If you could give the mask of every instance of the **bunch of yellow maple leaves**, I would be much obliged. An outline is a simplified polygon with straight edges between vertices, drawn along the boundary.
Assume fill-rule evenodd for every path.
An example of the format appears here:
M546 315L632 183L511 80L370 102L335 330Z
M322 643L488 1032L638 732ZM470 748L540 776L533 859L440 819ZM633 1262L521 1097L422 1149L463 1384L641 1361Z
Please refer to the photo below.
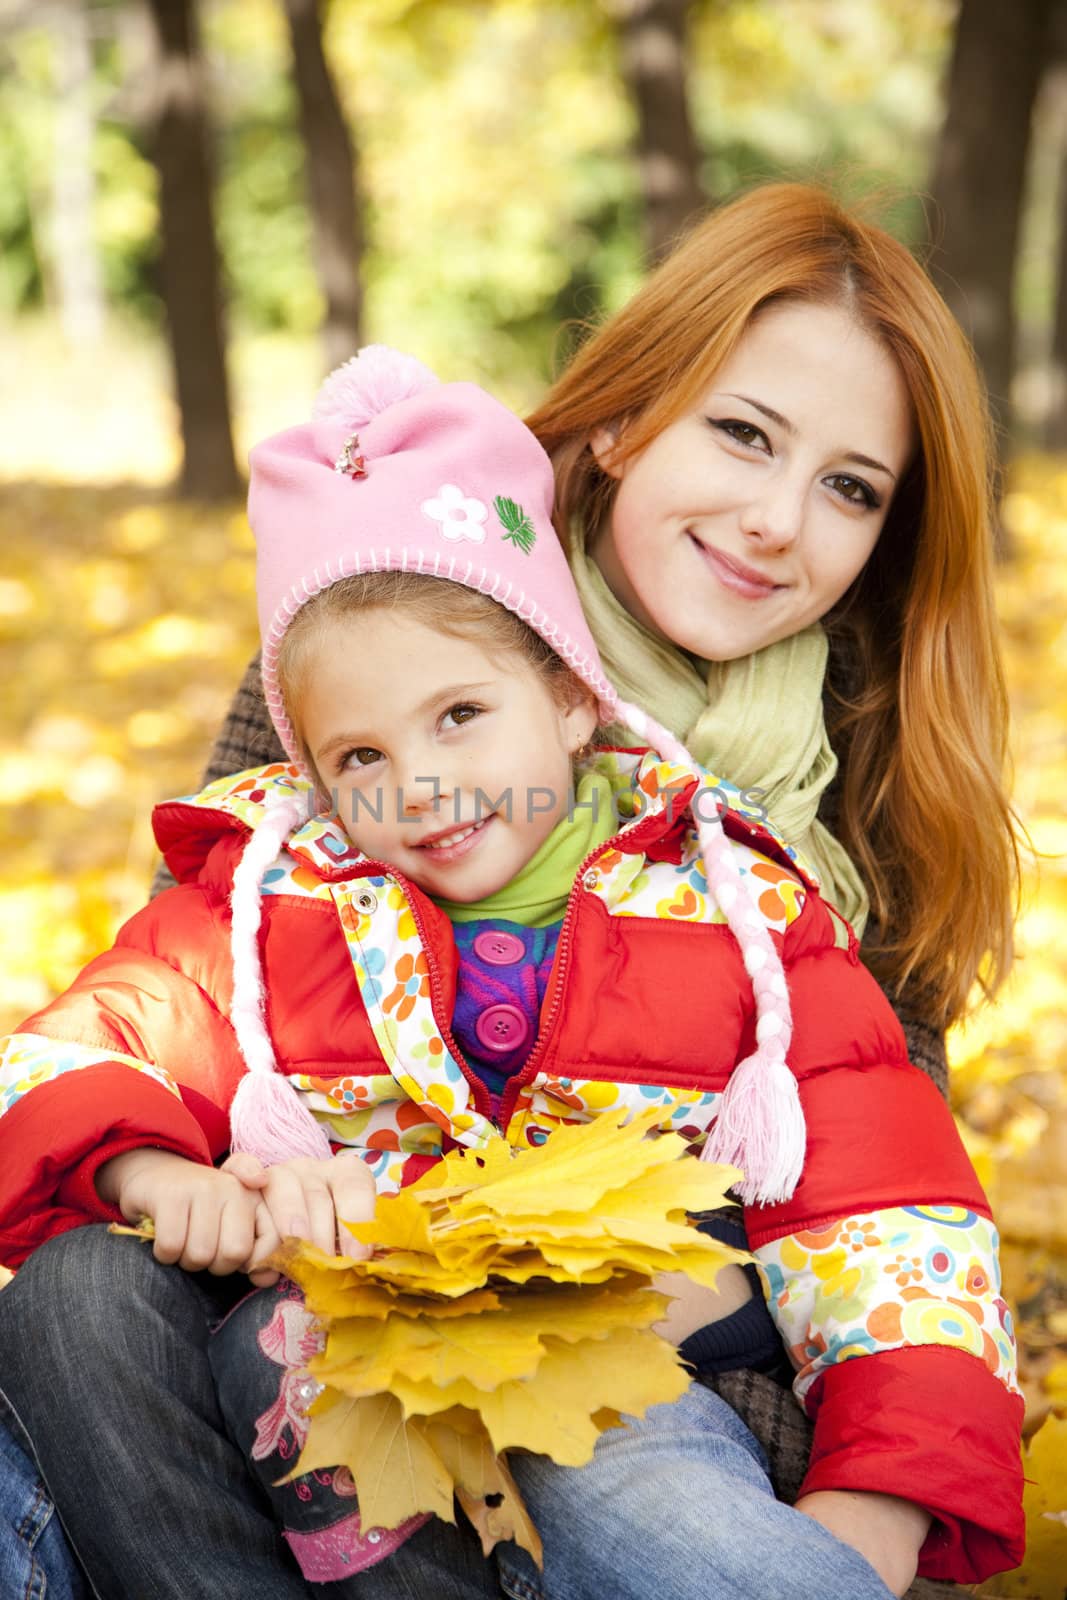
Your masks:
M301 1287L327 1337L309 1371L324 1386L311 1408L309 1434L293 1475L345 1464L356 1482L363 1526L392 1528L421 1511L454 1521L457 1500L481 1536L486 1555L498 1541L512 1538L540 1562L541 1545L506 1464L504 1451L525 1448L572 1467L589 1461L601 1432L683 1393L689 1380L673 1345L654 1331L668 1299L650 1285L659 1273L678 1273L711 1288L722 1265L747 1258L692 1227L687 1216L722 1206L736 1171L685 1156L679 1135L644 1136L663 1114L652 1109L620 1127L620 1115L605 1114L583 1126L558 1128L541 1147L517 1151L500 1139L477 1151L452 1152L415 1184L379 1202L374 1221L348 1226L373 1251L365 1261L330 1255L293 1240L275 1260Z

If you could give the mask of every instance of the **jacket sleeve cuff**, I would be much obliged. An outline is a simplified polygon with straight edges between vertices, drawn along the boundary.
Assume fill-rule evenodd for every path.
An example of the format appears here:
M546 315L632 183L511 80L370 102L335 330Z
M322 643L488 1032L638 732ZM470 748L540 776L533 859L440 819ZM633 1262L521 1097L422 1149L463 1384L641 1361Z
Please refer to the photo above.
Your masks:
M855 1357L825 1371L809 1392L806 1406L816 1425L811 1462L800 1492L844 1490L890 1494L923 1506L934 1519L919 1558L920 1576L971 1584L1020 1564L1024 1549L1020 1440L1023 1404L970 1353L931 1345Z
M110 1158L133 1148L156 1147L208 1164L212 1157L203 1128L179 1096L147 1076L120 1064L106 1061L38 1086L6 1113L7 1155L0 1177L0 1261L13 1268L52 1235L83 1223L121 1220L117 1209L104 1203L95 1189L95 1174Z

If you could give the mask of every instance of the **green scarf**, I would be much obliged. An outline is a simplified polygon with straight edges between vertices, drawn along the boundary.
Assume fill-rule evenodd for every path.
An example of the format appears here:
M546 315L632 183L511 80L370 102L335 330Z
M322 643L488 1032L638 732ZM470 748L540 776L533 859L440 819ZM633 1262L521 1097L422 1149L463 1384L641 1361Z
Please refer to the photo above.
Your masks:
M536 852L513 880L491 895L477 902L459 903L432 897L453 923L463 923L488 919L505 919L530 928L542 928L560 920L579 868L590 853L610 839L619 828L612 787L607 777L595 771L585 771L579 778L572 816L564 815Z
M622 606L576 536L571 557L572 573L607 675L622 698L636 702L683 742L700 764L743 789L760 788L759 799L781 834L809 859L820 877L825 895L862 935L870 906L861 878L843 846L816 818L819 800L836 773L838 762L826 735L821 693L829 649L820 623L736 661L696 663L672 644L652 633Z

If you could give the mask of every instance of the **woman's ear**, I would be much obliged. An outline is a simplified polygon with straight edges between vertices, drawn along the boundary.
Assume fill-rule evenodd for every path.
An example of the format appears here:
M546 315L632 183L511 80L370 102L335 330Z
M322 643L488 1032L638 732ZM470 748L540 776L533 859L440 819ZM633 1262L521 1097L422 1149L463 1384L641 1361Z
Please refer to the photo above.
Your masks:
M599 467L607 476L617 479L622 476L623 464L617 458L620 434L620 430L617 424L599 426L590 434L589 447Z

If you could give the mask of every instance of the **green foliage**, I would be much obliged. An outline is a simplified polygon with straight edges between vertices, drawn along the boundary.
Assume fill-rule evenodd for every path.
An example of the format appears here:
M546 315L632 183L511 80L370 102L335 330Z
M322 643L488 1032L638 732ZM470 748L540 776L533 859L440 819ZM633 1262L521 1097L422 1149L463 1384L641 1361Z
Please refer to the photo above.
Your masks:
M549 7L530 0L334 0L328 10L327 49L357 143L369 245L364 267L369 335L416 350L445 374L481 377L517 405L531 401L562 358L561 325L592 320L627 297L641 272L640 209L631 145L635 119L620 76L612 0L571 0ZM689 100L707 159L704 181L717 198L758 177L873 170L896 188L922 186L938 115L938 85L954 8L941 0L696 0L692 38ZM243 328L311 333L323 304L312 263L287 26L280 0L200 0L216 128L217 222L233 317ZM121 4L94 4L96 222L104 282L111 303L155 318L158 209L142 121L148 104L144 62L129 47ZM5 71L0 82L0 305L16 311L49 298L48 246L54 38L43 20L13 24L0 44ZM915 204L890 210L892 224L918 238L922 218Z

